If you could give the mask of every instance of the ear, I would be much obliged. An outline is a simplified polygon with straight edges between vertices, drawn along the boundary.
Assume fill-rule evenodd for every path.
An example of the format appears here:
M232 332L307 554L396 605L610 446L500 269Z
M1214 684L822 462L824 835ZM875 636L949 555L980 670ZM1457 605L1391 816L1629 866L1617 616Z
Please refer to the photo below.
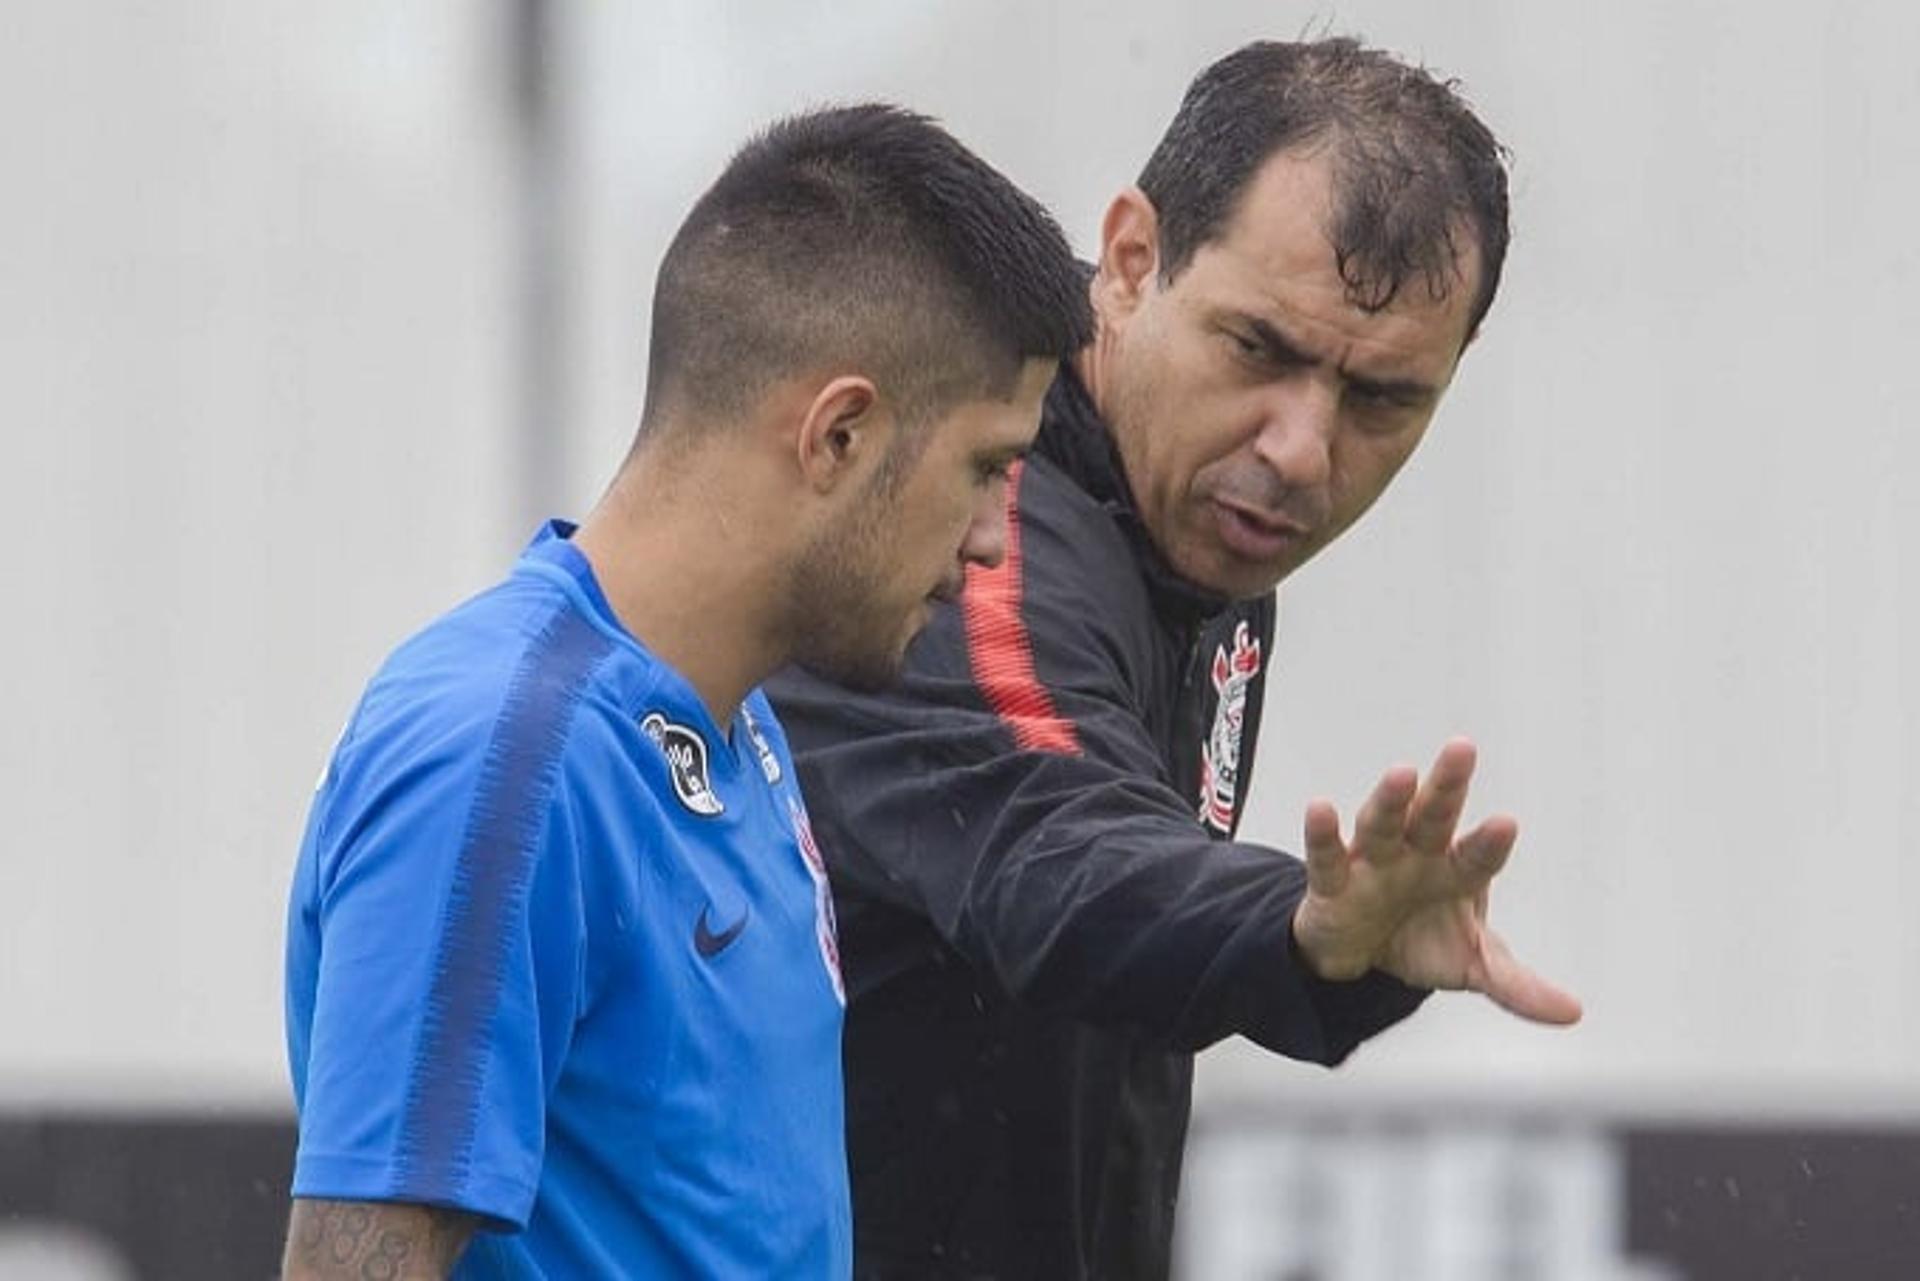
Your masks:
M881 409L877 389L870 379L857 375L841 375L833 378L817 390L804 410L796 444L801 473L809 487L819 493L826 494L874 466L885 454L893 428L892 417Z
M1102 222L1100 259L1093 289L1095 305L1110 314L1124 314L1134 309L1155 284L1159 268L1158 213L1150 199L1137 187L1129 187L1119 193L1110 204Z

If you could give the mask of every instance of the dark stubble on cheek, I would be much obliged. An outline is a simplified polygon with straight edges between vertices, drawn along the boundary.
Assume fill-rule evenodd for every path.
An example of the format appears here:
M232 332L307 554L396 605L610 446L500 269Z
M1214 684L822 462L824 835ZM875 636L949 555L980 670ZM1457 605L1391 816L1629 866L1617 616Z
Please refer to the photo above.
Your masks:
M785 617L791 639L791 660L816 675L860 692L874 692L896 680L902 659L875 614L874 594L881 577L873 559L883 551L884 520L869 506L861 519L849 520L817 541L801 559L790 582Z

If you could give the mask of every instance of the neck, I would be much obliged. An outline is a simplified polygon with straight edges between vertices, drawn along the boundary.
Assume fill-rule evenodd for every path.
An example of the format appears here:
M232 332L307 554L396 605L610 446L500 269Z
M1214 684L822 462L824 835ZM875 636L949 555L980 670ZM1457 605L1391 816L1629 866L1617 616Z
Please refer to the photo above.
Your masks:
M786 660L776 626L783 575L753 548L780 544L771 531L756 527L757 515L766 505L744 502L707 478L697 457L650 461L643 454L629 461L606 495L583 522L573 541L591 566L605 596L622 625L691 684L719 729L729 726L746 694Z

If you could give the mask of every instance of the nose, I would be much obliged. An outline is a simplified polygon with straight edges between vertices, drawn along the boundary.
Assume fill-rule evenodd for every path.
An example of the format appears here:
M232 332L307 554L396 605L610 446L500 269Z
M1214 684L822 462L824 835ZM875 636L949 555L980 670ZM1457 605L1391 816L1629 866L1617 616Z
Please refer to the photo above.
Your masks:
M1338 415L1338 391L1313 378L1301 378L1274 389L1260 430L1254 441L1255 454L1290 488L1313 489L1325 484L1331 475L1331 454Z
M1003 479L983 487L975 498L966 535L961 546L961 561L991 568L999 566L1004 560L1008 544L1007 484Z

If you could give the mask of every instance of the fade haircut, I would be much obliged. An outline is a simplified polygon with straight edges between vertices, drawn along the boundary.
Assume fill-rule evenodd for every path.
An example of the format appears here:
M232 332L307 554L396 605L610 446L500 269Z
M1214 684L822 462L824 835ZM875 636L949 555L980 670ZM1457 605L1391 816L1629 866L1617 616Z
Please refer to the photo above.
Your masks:
M930 421L962 401L1009 398L1026 359L1062 359L1091 340L1093 321L1085 283L1059 226L1041 206L926 117L891 105L867 104L809 112L779 121L744 145L684 221L660 268L654 296L648 387L640 434L645 439L668 413L708 424L739 417L782 378L835 369L866 374L909 428Z
M1460 231L1468 231L1479 249L1479 277L1469 311L1467 340L1476 333L1496 293L1509 241L1506 152L1459 94L1457 86L1348 37L1297 43L1256 42L1208 66L1196 79L1137 182L1158 211L1162 279L1170 284L1202 245L1223 235L1242 195L1267 159L1285 149L1325 146L1332 162L1334 206L1326 229L1350 302L1371 313L1386 308L1410 282L1418 282L1438 302L1460 277Z

